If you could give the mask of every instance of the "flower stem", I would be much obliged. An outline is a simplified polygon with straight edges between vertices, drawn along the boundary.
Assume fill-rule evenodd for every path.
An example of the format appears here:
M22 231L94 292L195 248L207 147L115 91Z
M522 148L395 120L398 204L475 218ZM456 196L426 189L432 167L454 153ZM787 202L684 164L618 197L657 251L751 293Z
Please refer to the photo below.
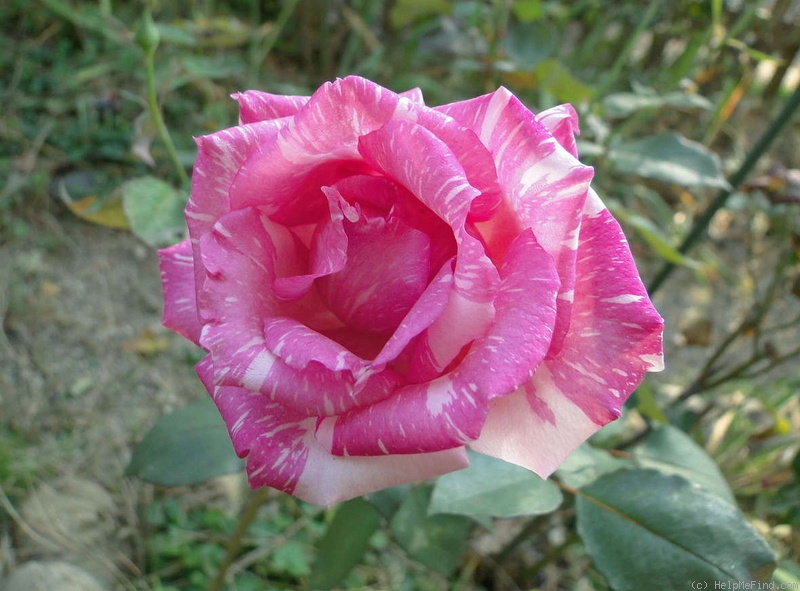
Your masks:
M224 585L228 571L232 564L242 545L244 538L249 527L256 517L259 509L267 499L269 489L265 487L256 490L253 494L248 504L239 519L236 529L227 544L225 556L214 579L209 586L207 591L220 591Z
M182 186L187 188L190 183L189 177L181 163L164 120L157 96L155 69L155 55L159 40L159 34L152 17L149 6L144 11L140 28L137 34L137 42L144 51L145 73L147 92L147 102L150 114Z
M678 249L681 254L686 254L705 233L712 219L719 209L723 207L729 197L748 176L758 161L778 135L789 122L800 104L800 87L798 87L790 97L782 110L763 134L737 170L730 179L729 186L721 190L708 207L695 221ZM664 264L648 287L651 298L674 270L676 265L668 262Z

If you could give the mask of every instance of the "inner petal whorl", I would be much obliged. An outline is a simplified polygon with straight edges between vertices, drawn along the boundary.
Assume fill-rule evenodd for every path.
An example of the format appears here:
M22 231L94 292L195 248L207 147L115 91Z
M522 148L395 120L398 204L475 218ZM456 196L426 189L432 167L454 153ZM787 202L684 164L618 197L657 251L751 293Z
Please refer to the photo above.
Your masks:
M350 328L376 333L392 333L424 291L429 281L431 241L426 234L406 224L396 216L382 217L370 217L354 207L343 222L348 241L345 267L339 272L317 279L317 285L330 310ZM357 210L357 218L351 214Z

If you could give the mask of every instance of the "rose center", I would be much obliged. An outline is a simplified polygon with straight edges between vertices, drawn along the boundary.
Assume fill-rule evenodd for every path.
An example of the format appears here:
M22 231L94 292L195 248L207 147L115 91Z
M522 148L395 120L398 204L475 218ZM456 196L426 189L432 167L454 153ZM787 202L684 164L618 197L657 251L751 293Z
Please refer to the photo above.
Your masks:
M424 291L429 279L431 242L426 234L409 226L397 217L390 215L388 219L378 216L373 217L360 212L355 219L345 219L343 223L348 240L346 263L341 271L315 280L319 291L329 308L348 328L382 334L392 333Z

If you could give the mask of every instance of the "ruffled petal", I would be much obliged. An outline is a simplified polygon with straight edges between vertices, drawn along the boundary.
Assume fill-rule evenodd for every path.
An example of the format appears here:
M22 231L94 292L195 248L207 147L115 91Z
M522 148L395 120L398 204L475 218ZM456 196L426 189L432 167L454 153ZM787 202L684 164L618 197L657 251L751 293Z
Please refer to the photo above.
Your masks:
M387 220L381 217L373 218L355 212L344 224L348 237L347 262L343 268L337 272L320 278L317 283L321 293L328 306L347 326L355 329L378 333L392 333L424 291L428 283L430 271L430 240L427 235L408 226L394 215Z
M408 189L423 205L448 224L457 245L457 256L454 274L454 285L448 305L461 314L457 322L450 322L454 314L446 309L440 318L428 329L419 345L427 355L416 355L415 379L426 380L441 373L468 343L484 334L494 315L494 299L499 283L498 271L485 253L482 244L466 230L466 219L472 203L479 193L469 182L463 168L446 144L425 128L408 121L391 121L380 129L361 138L359 145L362 156L374 169L382 172Z
M291 233L262 215L254 208L226 214L199 242L206 276L198 301L204 324L199 343L211 353L216 368L214 380L217 385L240 387L264 394L271 400L306 416L322 416L339 413L361 404L370 404L385 397L401 384L400 376L391 370L372 370L355 375L332 371L312 358L302 367L292 367L275 348L268 347L264 324L276 317L294 318L318 331L336 328L340 323L327 324L324 317L302 316L308 307L325 310L322 305L301 299L296 302L288 302L276 297L272 288L276 275L297 274L302 265Z
M200 261L197 241L224 215L231 211L230 187L233 181L242 166L249 156L256 152L263 143L273 141L284 122L276 120L235 127L197 138L198 155L193 168L191 195L185 211L185 215L193 247L194 259ZM202 285L203 275L202 267L196 264L195 271L198 286Z
M187 239L171 247L158 251L164 300L163 325L198 345L202 326L199 319L196 297L195 276L191 242Z
M240 93L235 93L231 95L238 102L240 111L239 116L240 124L245 124L278 119L295 115L309 100L309 96L278 95L255 90L250 90Z
M348 238L344 225L346 212L355 211L339 193L335 188L322 186L321 190L327 198L330 213L328 218L316 226L311 240L309 265L306 273L289 277L282 277L275 280L274 287L278 296L284 299L295 300L308 293L316 279L341 271L347 260Z
M573 315L569 330L559 350L553 351L529 382L510 396L494 402L480 439L470 445L476 450L527 467L545 478L576 447L602 426L620 416L622 405L648 371L659 371L663 368L662 345L663 321L653 307L640 280L626 240L618 224L592 191L582 221L578 254Z
M569 153L577 158L578 154L575 136L580 133L578 116L574 108L569 104L563 104L551 108L541 112L535 117Z
M413 88L403 92L399 93L400 96L408 99L414 102L424 105L424 100L422 90L418 88Z
M208 357L198 364L197 371L213 398L227 426L237 454L247 458L247 474L252 487L271 486L308 502L328 506L341 501L403 483L428 478L467 467L468 461L463 447L430 454L371 457L335 457L316 436L317 419L307 417L286 409L279 404L271 403L243 388L215 386L213 364Z
M328 422L323 428L331 430L332 450L337 455L365 455L431 452L458 446L478 438L487 415L490 400L511 393L531 375L548 351L556 315L556 298L559 282L552 259L536 242L531 232L527 230L512 244L500 273L502 279L497 298L497 315L488 333L473 343L461 362L453 371L428 383L410 385L400 389L390 397L367 408L357 408Z
M581 214L594 170L582 164L570 154L518 99L504 87L491 94L437 108L473 130L492 153L497 169L500 185L505 188L505 200L490 220L475 224L487 244L487 250L495 261L502 260L504 251L523 228L532 228L538 242L555 259L561 282L558 317L553 343L557 348L568 330L575 277L575 261Z
M338 181L351 175L369 173L368 168L361 163L357 148L359 137L381 126L393 116L398 109L419 109L418 104L362 78L349 77L322 86L283 128L276 140L262 145L261 149L249 157L230 187L233 209L259 204L277 222L289 225L320 221L326 214L327 202L319 187L333 185ZM269 192L265 194L264 187L269 187Z

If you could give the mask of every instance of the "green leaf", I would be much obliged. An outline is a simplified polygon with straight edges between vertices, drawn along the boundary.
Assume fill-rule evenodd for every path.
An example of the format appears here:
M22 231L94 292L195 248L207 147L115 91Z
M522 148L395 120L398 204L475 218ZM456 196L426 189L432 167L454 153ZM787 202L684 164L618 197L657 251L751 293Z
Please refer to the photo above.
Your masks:
M457 566L473 525L472 521L466 517L453 515L428 515L428 511L431 494L431 487L414 489L404 500L391 522L391 530L397 542L404 548L411 558L434 570L446 575L452 572Z
M551 94L559 101L577 104L589 101L595 93L594 89L575 78L566 66L556 59L547 59L537 64L535 71L540 89Z
M166 486L180 486L198 484L216 477L241 471L244 463L235 454L226 427L211 398L204 398L177 410L161 418L134 449L126 473L151 483Z
M574 488L580 488L589 484L601 476L619 469L633 466L633 461L612 456L608 451L596 448L588 443L584 443L579 447L564 461L555 474L568 486Z
M122 185L123 208L133 230L136 235L149 245L158 247L171 244L180 239L185 230L183 211L187 201L180 193L170 185L152 176L145 176L128 181Z
M608 154L609 160L616 169L623 173L639 176L690 187L701 186L722 188L728 186L721 172L718 157L701 144L689 140L673 131L642 139L626 142L613 147Z
M688 109L709 110L713 108L713 104L707 99L699 95L679 92L675 92L662 95L634 93L620 93L609 95L603 99L603 107L605 115L610 118L624 118L640 110L651 109L662 109L667 107Z
M368 549L370 537L379 529L381 516L375 507L360 497L339 505L333 520L318 545L316 558L311 570L310 585L312 589L330 589L338 585L361 560Z
M634 447L632 451L638 464L646 468L654 468L668 474L676 474L702 487L724 500L735 505L735 498L725 478L717 465L704 449L695 443L689 436L679 429L670 425L663 425L654 429L644 440Z
M552 55L556 50L558 39L556 30L549 24L543 21L534 21L525 23L515 22L511 23L502 42L505 53L522 69L529 69Z
M450 473L439 477L434 487L429 512L476 516L510 517L524 515L537 515L551 512L562 503L562 495L556 484L542 479L525 468L488 456L470 452L470 466L466 469Z
M391 24L394 29L399 29L429 17L449 13L451 9L450 4L447 0L397 0L390 12L390 20Z
M271 564L275 569L286 573L297 578L309 575L309 559L307 546L299 541L290 540L283 543L277 547L271 557Z
M377 509L385 519L390 520L402 503L405 498L409 493L411 486L407 484L403 484L378 491L364 496L363 498Z
M702 583L712 590L715 582L765 580L775 568L775 558L770 548L737 508L680 477L667 475L654 470L626 469L607 474L579 491L576 504L578 532L595 564L616 591L637 591L650 588L667 589L692 589L692 583Z
M609 211L618 219L626 225L634 229L637 233L653 250L659 256L666 261L677 265L692 267L696 266L696 262L679 252L676 248L672 246L659 227L647 218L631 212L615 201L609 200L607 204Z
M513 6L513 12L519 21L525 23L541 18L543 16L544 12L541 0L517 0Z
M669 421L658 404L653 390L645 380L637 389L634 394L636 402L636 409L644 416L660 424L664 424Z

